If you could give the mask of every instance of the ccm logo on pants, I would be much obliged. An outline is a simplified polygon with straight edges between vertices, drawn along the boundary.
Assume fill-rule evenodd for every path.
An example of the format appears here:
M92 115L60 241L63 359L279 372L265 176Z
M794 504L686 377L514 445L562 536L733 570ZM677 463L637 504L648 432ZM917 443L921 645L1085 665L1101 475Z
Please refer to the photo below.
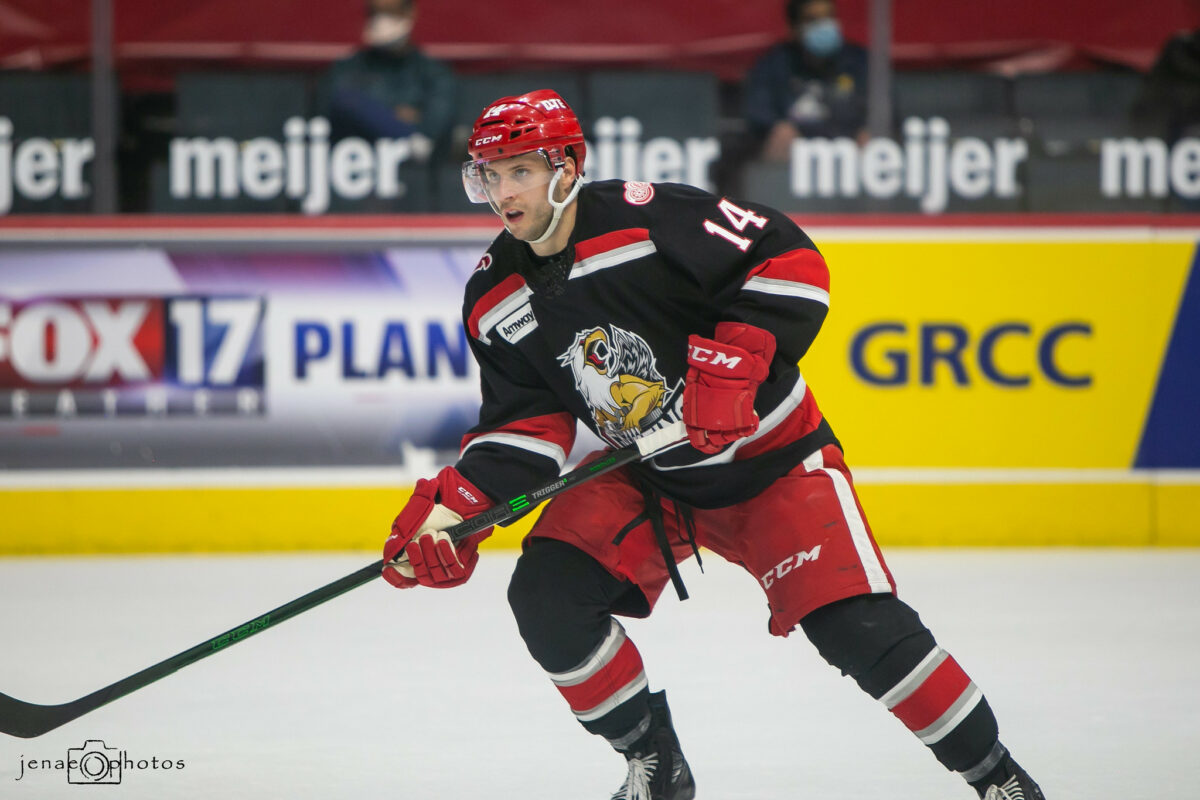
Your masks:
M821 544L808 551L801 551L786 559L760 578L761 583L765 589L769 589L777 579L781 579L793 570L807 561L815 561L820 556Z

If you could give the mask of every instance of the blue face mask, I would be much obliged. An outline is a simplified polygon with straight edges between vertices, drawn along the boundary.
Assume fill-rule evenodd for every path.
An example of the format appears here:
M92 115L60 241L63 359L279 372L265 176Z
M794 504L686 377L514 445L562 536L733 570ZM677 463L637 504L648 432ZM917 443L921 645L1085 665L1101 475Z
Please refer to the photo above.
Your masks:
M842 45L843 41L839 22L835 19L827 18L805 25L803 29L802 40L804 48L816 57L821 58L827 57L837 52Z

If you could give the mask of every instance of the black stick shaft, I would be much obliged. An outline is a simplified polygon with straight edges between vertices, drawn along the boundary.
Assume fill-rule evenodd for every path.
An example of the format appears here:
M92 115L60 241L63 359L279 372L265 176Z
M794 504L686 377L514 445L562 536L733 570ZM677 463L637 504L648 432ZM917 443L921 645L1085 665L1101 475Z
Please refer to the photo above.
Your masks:
M583 465L551 482L525 494L512 498L505 504L497 505L485 512L445 530L453 542L457 542L488 527L510 521L528 512L542 502L582 483L625 465L639 460L643 457L635 445L611 452L596 460Z
M300 614L373 580L381 575L384 562L379 560L210 639L77 700L52 706L24 702L0 693L0 732L17 737L28 738L39 736L194 663L241 642L259 632ZM549 483L447 529L454 542L495 525L510 521L531 510L541 502L595 477L644 457L635 445L608 453L598 460L581 466Z

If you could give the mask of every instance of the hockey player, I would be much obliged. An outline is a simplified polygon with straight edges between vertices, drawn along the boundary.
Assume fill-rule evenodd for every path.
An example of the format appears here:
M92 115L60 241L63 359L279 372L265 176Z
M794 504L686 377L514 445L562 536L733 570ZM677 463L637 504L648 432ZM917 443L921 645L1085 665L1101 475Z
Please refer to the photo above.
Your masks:
M829 279L826 264L811 240L783 214L760 205L722 198L683 185L612 181L584 184L585 144L576 115L554 91L541 90L492 102L475 122L462 175L471 200L489 203L505 224L468 282L463 313L473 354L480 365L483 400L478 424L465 435L458 464L418 483L384 547L385 578L397 587L461 585L472 575L485 532L453 546L443 529L558 475L571 448L578 419L615 448L682 418L690 444L591 481L549 502L523 545L507 594L523 640L585 729L606 739L627 759L627 777L612 799L690 800L696 783L678 741L663 692L650 693L640 654L614 616L646 617L669 581L686 598L676 565L704 547L750 571L767 595L770 633L786 637L798 625L822 656L895 714L947 768L957 772L986 800L1043 800L1043 794L998 740L996 719L980 690L901 599L861 510L837 440L798 368L828 313Z

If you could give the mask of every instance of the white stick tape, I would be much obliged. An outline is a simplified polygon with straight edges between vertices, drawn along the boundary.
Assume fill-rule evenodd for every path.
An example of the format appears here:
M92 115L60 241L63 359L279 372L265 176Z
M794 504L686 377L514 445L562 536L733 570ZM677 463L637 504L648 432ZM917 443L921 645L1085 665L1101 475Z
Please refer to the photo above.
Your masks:
M636 443L639 451L643 458L649 457L665 450L670 449L687 441L687 435L685 425L681 420L671 424L638 439Z

